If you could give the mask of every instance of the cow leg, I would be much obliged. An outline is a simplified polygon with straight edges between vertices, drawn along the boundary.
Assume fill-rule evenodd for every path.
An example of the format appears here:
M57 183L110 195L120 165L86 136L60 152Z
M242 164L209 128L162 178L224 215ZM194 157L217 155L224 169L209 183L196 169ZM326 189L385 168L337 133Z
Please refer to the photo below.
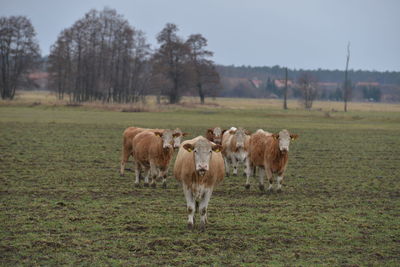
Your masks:
M167 181L166 183L167 177L167 172L169 171L163 171L160 176L161 176L162 180L162 186L165 190L167 187Z
M233 167L233 176L237 176L238 170L238 160L237 160L235 155L231 155L231 160Z
M144 185L145 187L149 187L149 178L151 174L151 169L148 167L146 167L145 172L146 170L146 174L144 180Z
M259 187L260 191L264 191L264 180L265 172L264 168L261 168L260 166L259 171Z
M267 190L267 191L271 191L273 184L273 175L272 171L268 168L266 168L266 174L269 182L269 186Z
M278 174L277 177L277 192L281 192L282 191L281 186L282 188L282 183L284 178L283 173L282 174Z
M135 187L139 187L140 183L140 178L139 180L140 176L141 168L140 163L136 162L137 161L132 162L134 163L135 173Z
M200 202L199 204L200 222L200 230L203 231L204 231L207 223L207 214L208 204L212 194L212 188L205 188L203 197Z
M124 146L123 147L123 151L120 164L120 176L124 176L125 166L125 165L129 158L131 151L127 148Z
M229 177L230 175L229 162L228 157L224 157L226 156L222 157L224 158L225 167L225 171L226 177Z
M154 163L150 162L150 171L151 175L150 173L152 179L151 184L151 186L152 188L156 188L156 180L158 173L159 175L159 170L157 168Z
M251 171L253 168L252 164L251 163L249 158L246 158L245 165L246 165L245 169L246 177L246 183L245 188L248 189L250 188L250 181Z
M188 220L188 229L193 229L194 227L194 216L196 208L196 204L191 190L186 186L188 185L183 184L183 189L187 204Z

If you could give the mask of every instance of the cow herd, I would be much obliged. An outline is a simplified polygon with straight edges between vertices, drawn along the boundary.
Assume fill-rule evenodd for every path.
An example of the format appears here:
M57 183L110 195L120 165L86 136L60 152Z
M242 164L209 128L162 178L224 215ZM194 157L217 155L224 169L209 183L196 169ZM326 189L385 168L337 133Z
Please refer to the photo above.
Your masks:
M165 189L169 165L174 153L174 148L179 150L174 164L173 175L182 185L187 204L188 220L188 226L191 230L194 226L194 215L197 210L200 215L200 229L204 230L207 222L207 209L214 187L223 180L225 175L229 178L231 169L234 176L238 175L239 163L245 164L246 189L250 189L250 177L255 175L258 168L259 182L259 189L264 192L264 178L267 177L269 182L268 191L272 190L274 173L277 181L276 191L280 193L288 159L288 154L290 141L296 139L298 135L290 133L285 129L275 134L270 133L260 129L252 133L243 128L232 127L226 131L218 127L207 129L205 137L201 136L182 142L183 137L187 135L178 128L174 130L164 129L148 129L136 127L128 127L123 134L123 143L120 175L124 176L125 164L132 155L135 172L135 186L139 187L141 178L143 178L145 187L151 186L156 188L156 180L162 180L162 185Z

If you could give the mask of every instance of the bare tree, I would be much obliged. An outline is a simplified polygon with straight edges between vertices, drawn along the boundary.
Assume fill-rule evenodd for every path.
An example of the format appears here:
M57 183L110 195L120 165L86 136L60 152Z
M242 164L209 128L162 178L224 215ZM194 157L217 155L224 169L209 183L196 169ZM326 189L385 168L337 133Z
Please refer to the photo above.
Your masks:
M77 21L69 28L61 32L56 42L52 47L49 59L52 85L57 89L60 99L68 92L71 101L76 102L99 100L106 102L133 102L138 101L141 95L146 93L144 87L147 87L148 75L149 70L148 65L149 47L142 32L131 27L127 21L113 9L106 8L102 11L91 10L81 19Z
M188 78L191 74L190 71L191 71L189 63L190 49L177 34L178 28L175 24L167 23L163 30L157 35L157 40L160 45L160 47L153 56L153 67L154 75L162 75L166 81L165 87L161 93L166 94L169 99L169 103L173 104L178 103L185 87L188 87L190 82Z
M351 90L352 88L350 80L348 78L348 68L350 56L350 41L347 46L347 54L346 61L345 78L343 88L343 93L344 107L344 111L347 112L347 103L351 98Z
M214 62L206 58L212 57L213 53L204 49L207 45L207 39L200 34L194 34L190 35L186 43L190 49L190 58L191 66L193 70L193 74L194 86L200 98L201 104L204 104L206 95L215 95L215 90L220 87L218 86L220 81L219 76L215 69Z
M35 38L36 34L33 26L28 18L24 16L13 16L9 17L0 17L0 24L0 85L1 95L2 99L13 99L16 90L27 78L26 74L33 66L40 54L39 46Z
M298 81L299 88L302 93L302 101L305 109L311 109L314 101L317 95L318 91L316 79L310 73L304 72L306 73L303 73L299 76Z

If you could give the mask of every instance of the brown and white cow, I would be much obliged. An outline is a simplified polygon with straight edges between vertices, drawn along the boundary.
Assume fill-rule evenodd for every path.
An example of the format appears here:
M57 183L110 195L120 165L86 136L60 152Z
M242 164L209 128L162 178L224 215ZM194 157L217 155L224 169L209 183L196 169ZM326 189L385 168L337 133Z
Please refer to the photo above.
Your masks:
M130 159L129 158L132 154L132 141L135 136L140 133L144 131L161 132L165 131L163 130L165 129L150 129L135 127L128 127L123 133L123 139L122 154L120 166L120 175L124 177L125 166L126 162ZM174 129L174 134L176 134L174 138L173 137L174 141L173 147L177 149L180 145L182 141L183 136L185 136L188 134L183 132L178 128Z
M250 136L249 137L250 132L244 129L239 127L239 128L232 127L223 134L222 143L222 154L225 162L225 166L226 176L229 177L230 173L230 163L233 167L233 175L237 176L239 162L245 162L248 155L249 144ZM247 173L247 169L244 171Z
M224 176L224 161L220 152L222 146L211 142L202 136L199 136L193 139L184 141L181 146L178 152L174 167L174 175L177 180L181 182L186 200L187 204L188 220L188 228L192 229L194 225L194 216L197 208L200 215L200 229L204 231L207 220L207 212L208 204L215 186L223 180Z
M157 176L163 178L163 187L166 188L166 182L168 167L173 155L173 139L177 134L172 131L167 129L162 132L144 131L135 136L132 141L132 153L135 166L135 173L136 177L135 182L135 186L139 186L139 180L141 171L143 170L148 173L145 177L144 186L149 186L149 177L152 177L151 187L156 187L155 181Z
M215 143L216 144L222 144L222 137L224 133L227 130L223 130L219 127L214 127L216 128L211 128L207 129L206 134L206 138L210 141Z
M268 191L272 190L273 179L273 175L277 174L277 191L281 192L282 183L287 165L288 161L288 156L290 141L298 138L298 134L291 134L285 129L276 134L272 134L261 129L251 135L249 145L249 154L247 164L249 170L259 166L259 187L262 192L264 189L264 177L267 176L269 183ZM246 189L250 188L250 172L247 172Z

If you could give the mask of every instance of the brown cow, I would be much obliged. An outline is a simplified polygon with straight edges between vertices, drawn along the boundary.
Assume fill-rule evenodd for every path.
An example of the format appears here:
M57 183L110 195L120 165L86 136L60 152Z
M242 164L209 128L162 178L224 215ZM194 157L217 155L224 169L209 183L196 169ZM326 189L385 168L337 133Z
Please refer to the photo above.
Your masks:
M194 216L197 207L200 214L200 229L204 231L207 220L207 212L208 204L215 186L223 180L224 176L224 161L220 152L222 146L211 142L202 136L197 137L183 142L178 152L174 167L174 175L176 179L182 183L183 191L187 202L188 220L188 228L192 229L194 225Z
M128 127L123 133L123 139L122 154L120 166L120 176L124 176L125 165L129 158L132 154L132 141L135 136L143 131L162 132L165 130L161 129L150 129L135 127ZM187 133L183 133L179 128L174 129L174 134L178 134L174 139L174 148L179 148L180 145L182 141L183 136L187 136Z
M264 178L265 173L269 181L268 191L272 190L273 178L273 174L277 174L277 192L281 192L281 186L288 161L288 156L290 140L295 140L299 136L296 134L290 134L286 129L282 130L277 134L271 134L260 129L250 137L250 147L248 161L247 160L248 170L251 170L255 167L259 167L259 187L262 192L264 189ZM249 178L250 180L250 171L247 174L246 189L250 188Z
M222 154L224 158L225 164L225 168L226 176L229 177L230 173L230 164L234 165L233 166L233 175L237 176L239 162L245 162L248 155L249 144L250 136L250 132L242 128L231 127L230 129L226 131L223 135L222 142ZM244 171L247 173L247 169Z
M210 141L215 143L216 144L222 144L222 137L224 133L227 130L223 130L219 127L214 127L216 128L211 128L207 129L206 134L206 138Z
M145 179L144 186L149 186L149 177L153 178L152 179L151 187L156 187L155 180L157 176L163 178L163 187L166 188L166 181L169 162L172 158L173 154L173 137L178 134L172 131L167 129L162 132L143 131L135 136L132 141L132 153L134 161L136 178L135 181L135 186L139 186L139 179L142 168L147 172Z

